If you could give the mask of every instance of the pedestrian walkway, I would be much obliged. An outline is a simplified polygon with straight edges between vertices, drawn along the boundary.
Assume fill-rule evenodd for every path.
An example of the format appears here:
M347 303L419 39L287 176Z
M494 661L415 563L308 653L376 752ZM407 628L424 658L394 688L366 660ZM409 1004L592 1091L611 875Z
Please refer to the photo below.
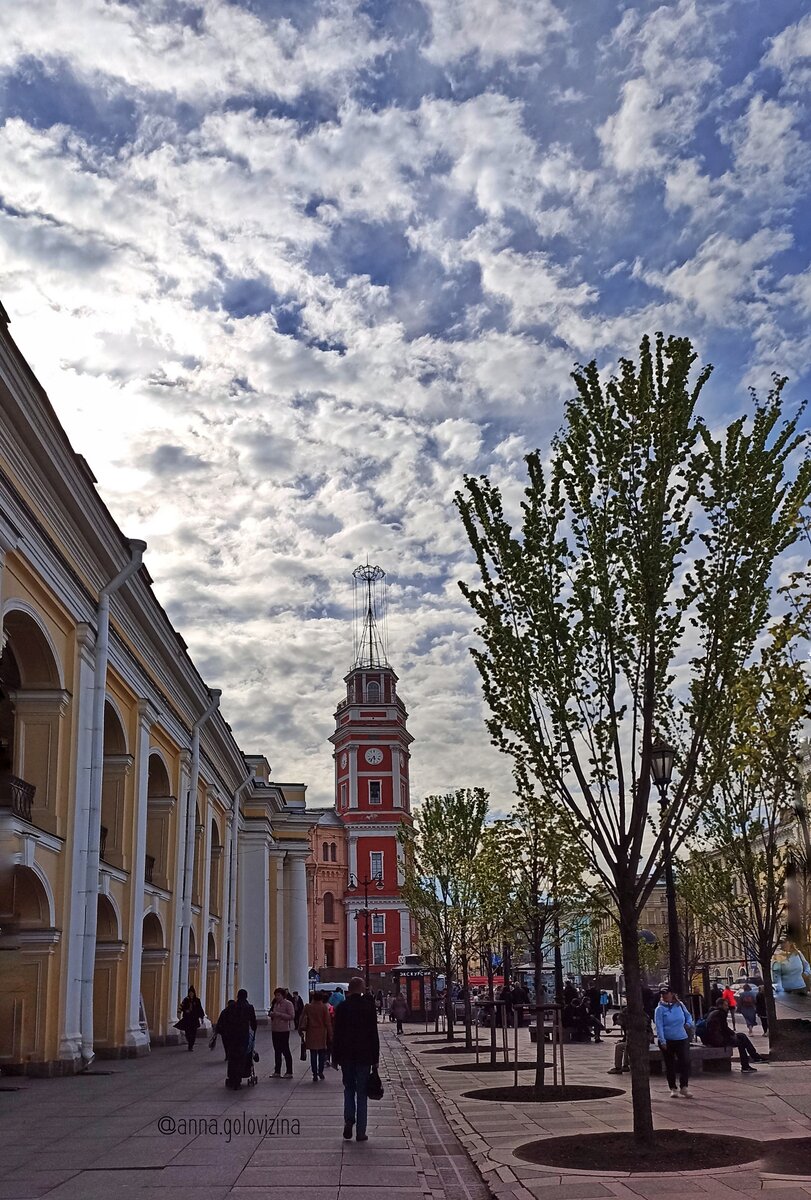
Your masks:
M442 1071L441 1066L471 1061L464 1056L427 1053L438 1048L413 1035L405 1039L408 1051L450 1124L497 1200L595 1200L613 1197L634 1200L678 1192L680 1197L711 1197L715 1200L733 1200L736 1192L779 1191L778 1200L807 1200L811 1195L811 1160L806 1174L781 1177L777 1173L737 1167L703 1172L686 1172L670 1174L591 1173L533 1166L515 1157L514 1150L522 1144L547 1137L631 1130L630 1074L608 1075L615 1047L612 1038L598 1044L573 1044L565 1046L566 1083L618 1087L625 1094L602 1100L533 1105L469 1099L465 1093L484 1088L512 1086L512 1073ZM717 1132L760 1140L811 1137L811 1063L787 1063L759 1066L756 1074L742 1075L735 1065L731 1074L699 1074L690 1085L694 1100L671 1099L664 1078L651 1078L655 1126L659 1129L681 1129L705 1133ZM519 1059L535 1059L526 1028L519 1033ZM521 1071L520 1083L531 1084L532 1072Z
M368 1143L343 1142L341 1073L328 1069L324 1083L313 1084L308 1065L295 1060L293 1080L273 1079L270 1033L258 1033L259 1085L232 1093L224 1087L225 1069L220 1048L210 1051L203 1040L191 1055L181 1047L157 1048L147 1059L97 1062L89 1075L47 1080L8 1077L0 1080L0 1200L90 1200L150 1195L163 1188L173 1200L314 1200L396 1200L488 1200L489 1193L393 1031L381 1026L383 1101L369 1103Z

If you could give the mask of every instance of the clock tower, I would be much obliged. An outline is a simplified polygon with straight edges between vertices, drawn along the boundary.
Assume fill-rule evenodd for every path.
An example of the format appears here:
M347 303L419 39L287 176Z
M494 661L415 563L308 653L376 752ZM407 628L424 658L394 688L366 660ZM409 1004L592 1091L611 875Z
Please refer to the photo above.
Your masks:
M400 893L404 852L397 838L402 824L412 824L409 782L410 746L413 740L407 729L407 711L397 692L398 679L387 658L385 642L386 595L385 571L368 563L352 572L355 589L354 662L345 679L346 693L335 713L335 731L330 738L334 748L336 811L346 829L349 879L345 895L347 966L364 970L368 958L371 972L394 968L412 948L412 920Z

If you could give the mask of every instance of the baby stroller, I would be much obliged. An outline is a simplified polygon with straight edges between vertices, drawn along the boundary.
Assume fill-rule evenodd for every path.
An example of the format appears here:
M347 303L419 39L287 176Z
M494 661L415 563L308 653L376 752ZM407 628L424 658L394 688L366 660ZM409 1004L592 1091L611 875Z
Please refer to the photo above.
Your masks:
M247 1086L252 1087L257 1085L258 1081L254 1066L255 1061L258 1061L258 1055L255 1051L255 1031L249 1028L247 1047L245 1053L237 1057L242 1061L233 1062L229 1055L229 1069L226 1081L226 1086L239 1089L242 1078L246 1080ZM232 1066L239 1068L239 1079L235 1079L236 1069L232 1071Z

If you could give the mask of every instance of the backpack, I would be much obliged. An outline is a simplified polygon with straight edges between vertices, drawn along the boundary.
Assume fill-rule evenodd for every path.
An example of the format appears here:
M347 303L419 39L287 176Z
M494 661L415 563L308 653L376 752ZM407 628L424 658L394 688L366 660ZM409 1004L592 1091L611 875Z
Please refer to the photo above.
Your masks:
M695 1023L695 1034L703 1044L707 1028L707 1017L702 1017Z

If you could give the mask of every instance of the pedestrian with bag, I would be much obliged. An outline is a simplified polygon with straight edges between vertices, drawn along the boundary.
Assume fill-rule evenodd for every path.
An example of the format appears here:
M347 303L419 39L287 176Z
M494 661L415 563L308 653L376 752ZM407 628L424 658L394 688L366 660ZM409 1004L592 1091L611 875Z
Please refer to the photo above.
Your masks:
M295 1013L293 1002L286 998L284 989L279 987L274 990L274 997L269 1012L273 1045L275 1058L273 1077L277 1078L281 1076L281 1065L284 1058L286 1069L285 1074L288 1078L293 1076L293 1063L289 1043L290 1032L294 1029Z
M756 994L752 989L750 984L746 983L737 997L737 1007L738 1011L743 1018L747 1026L748 1035L752 1033L758 1018L756 1002Z
M811 966L793 941L785 940L775 953L772 964L772 973L775 989L791 994L807 995L811 986Z
M304 1006L299 1023L299 1030L302 1036L302 1044L309 1053L313 1082L323 1081L327 1052L333 1033L333 1022L322 993L312 992L308 1004Z
M189 986L187 995L182 1001L179 1007L179 1020L175 1027L182 1029L186 1040L188 1052L193 1051L198 1030L204 1019L205 1015L202 1005L193 986Z
M226 1087L233 1090L239 1090L242 1078L250 1073L248 1055L253 1053L252 1033L254 1036L257 1028L257 1020L254 1006L248 1002L248 995L246 989L239 989L236 1002L231 999L219 1016L216 1027L222 1039L227 1055L227 1068Z
M364 994L364 980L358 976L349 981L348 996L335 1010L333 1038L333 1060L341 1067L344 1090L344 1119L343 1138L351 1141L354 1127L356 1140L361 1143L367 1141L367 1102L369 1085L376 1078L380 1049L375 1006L371 997Z
M694 1027L692 1017L670 986L666 985L660 988L660 999L654 1013L654 1019L658 1043L663 1059L671 1097L693 1098L688 1086L690 1071L690 1043ZM675 1086L678 1071L679 1089Z
M400 1036L403 1032L403 1021L407 1014L408 1010L407 1002L402 992L398 992L393 999L390 1010L392 1018L396 1021L396 1033Z

